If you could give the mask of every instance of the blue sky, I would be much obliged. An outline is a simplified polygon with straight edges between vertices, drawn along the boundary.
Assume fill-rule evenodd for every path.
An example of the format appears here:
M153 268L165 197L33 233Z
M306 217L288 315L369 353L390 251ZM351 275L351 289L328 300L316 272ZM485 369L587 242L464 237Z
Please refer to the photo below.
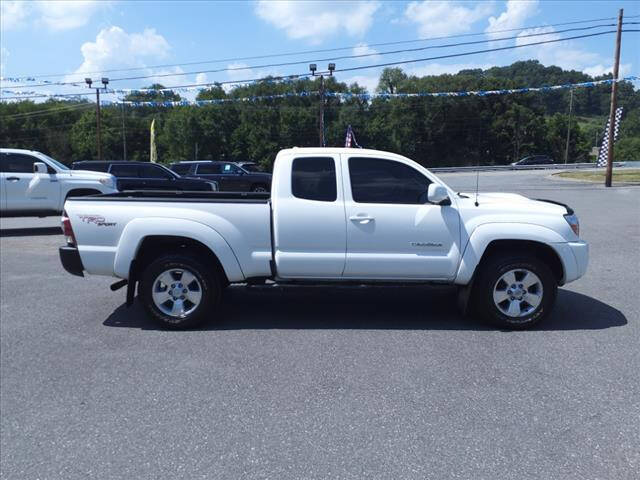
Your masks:
M524 33L551 32L570 27L547 27L556 23L616 16L619 8L625 8L625 16L640 15L640 1L497 1L475 2L437 1L387 2L374 0L355 2L307 1L197 2L155 1L95 1L15 2L3 0L1 4L2 77L65 74L58 77L42 77L51 80L80 80L86 76L100 77L99 73L89 75L85 73L110 69L138 69L103 74L113 79L132 76L149 76L153 78L112 82L112 87L137 88L159 81L167 86L255 78L267 75L295 74L307 71L306 65L156 77L162 75L225 68L240 68L266 63L326 58L329 54L307 54L263 60L236 60L188 66L154 67L160 65L339 47L354 47L335 54L375 53L404 47L370 47L375 43L471 33L484 33L484 37L432 41L438 43L517 35L492 33L497 30L545 26ZM402 67L409 73L421 75L456 72L460 69L506 65L520 59L537 59L547 66L553 64L596 75L611 70L614 36L607 35L503 52L410 64ZM484 48L478 45L336 61L337 69ZM621 60L623 75L640 75L639 33L629 33L624 36ZM355 81L371 90L375 88L380 68L338 73L338 79L350 83ZM537 41L539 37L491 43L487 46L502 46ZM44 92L76 92L79 86L37 88ZM430 43L421 42L405 45L416 48ZM13 86L3 81L3 89ZM561 35L580 35L586 31Z

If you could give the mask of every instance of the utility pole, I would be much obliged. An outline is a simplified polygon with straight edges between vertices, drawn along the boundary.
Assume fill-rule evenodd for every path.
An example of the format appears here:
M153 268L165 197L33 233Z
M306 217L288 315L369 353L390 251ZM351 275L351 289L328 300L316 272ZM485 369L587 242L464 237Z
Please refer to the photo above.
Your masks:
M605 187L611 187L612 183L612 173L614 152L613 149L614 140L615 114L617 106L617 83L619 71L620 50L621 42L621 33L623 18L623 9L620 9L619 11L614 59L613 72L613 80L611 94L610 115L609 119L608 138L607 165L605 181Z
M321 73L319 76L320 80L320 85L319 89L320 97L319 120L319 146L323 148L326 144L325 139L324 116L325 97L324 82L324 77ZM335 68L335 63L328 63L328 70L329 74L331 77ZM317 64L310 64L309 68L313 76L316 76Z
M125 105L124 100L123 98L122 105L122 130L123 152L123 160L127 161L126 142L125 121Z
M565 153L565 162L563 163L567 164L568 162L569 146L570 140L570 136L571 118L572 114L573 92L573 88L571 88L570 91L570 96L569 115L567 131L567 135Z
M108 78L103 77L101 80L103 87L92 87L93 82L91 78L85 78L85 81L89 88L94 88L96 91L96 114L97 136L97 144L98 160L103 160L102 152L101 137L101 121L100 98L100 91L102 88L106 93L107 86L109 82Z

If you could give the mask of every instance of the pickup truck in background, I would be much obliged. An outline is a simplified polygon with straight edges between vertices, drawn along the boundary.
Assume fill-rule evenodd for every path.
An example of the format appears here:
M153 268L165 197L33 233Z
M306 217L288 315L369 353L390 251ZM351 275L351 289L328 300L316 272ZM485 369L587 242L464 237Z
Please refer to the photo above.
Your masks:
M225 287L231 283L275 281L279 283L433 283L458 285L460 304L467 310L499 326L518 329L529 327L548 315L555 301L557 287L577 279L587 271L588 245L579 238L579 221L570 207L547 200L534 200L515 194L499 193L467 194L454 192L424 167L402 156L374 150L342 148L294 148L280 151L275 161L271 194L211 192L176 194L148 192L128 192L67 200L62 222L68 245L59 248L64 269L75 275L98 274L121 278L111 288L127 285L127 305L133 301L135 290L149 314L167 327L190 327L216 318L216 306Z
M69 169L67 166L40 152L20 149L0 149L0 211L3 216L19 216L38 215L42 216L61 213L66 199L71 197L118 192L114 176L107 173Z
M196 178L185 178L164 166L156 163L131 161L77 161L72 164L71 169L76 169L107 172L115 176L118 190L163 190L186 191L218 191L218 186L215 181Z

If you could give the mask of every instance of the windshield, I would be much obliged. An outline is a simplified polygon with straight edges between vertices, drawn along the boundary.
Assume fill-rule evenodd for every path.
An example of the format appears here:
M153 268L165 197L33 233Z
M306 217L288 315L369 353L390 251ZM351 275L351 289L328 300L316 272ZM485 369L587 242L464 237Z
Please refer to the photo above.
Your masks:
M241 167L245 170L249 172L264 172L264 171L261 166L255 163L244 163L246 164L241 164Z
M44 157L56 167L61 170L67 170L71 169L69 167L54 159L46 155L41 153L42 156Z

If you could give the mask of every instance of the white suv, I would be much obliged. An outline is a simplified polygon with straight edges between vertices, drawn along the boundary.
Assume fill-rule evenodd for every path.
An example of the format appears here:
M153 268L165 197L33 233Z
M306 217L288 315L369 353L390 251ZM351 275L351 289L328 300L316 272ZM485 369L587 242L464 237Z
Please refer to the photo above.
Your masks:
M100 172L77 170L71 170L67 166L40 152L20 149L0 149L0 210L3 216L12 215L43 215L60 213L63 209L64 202L68 197L117 192L115 179L111 174Z

